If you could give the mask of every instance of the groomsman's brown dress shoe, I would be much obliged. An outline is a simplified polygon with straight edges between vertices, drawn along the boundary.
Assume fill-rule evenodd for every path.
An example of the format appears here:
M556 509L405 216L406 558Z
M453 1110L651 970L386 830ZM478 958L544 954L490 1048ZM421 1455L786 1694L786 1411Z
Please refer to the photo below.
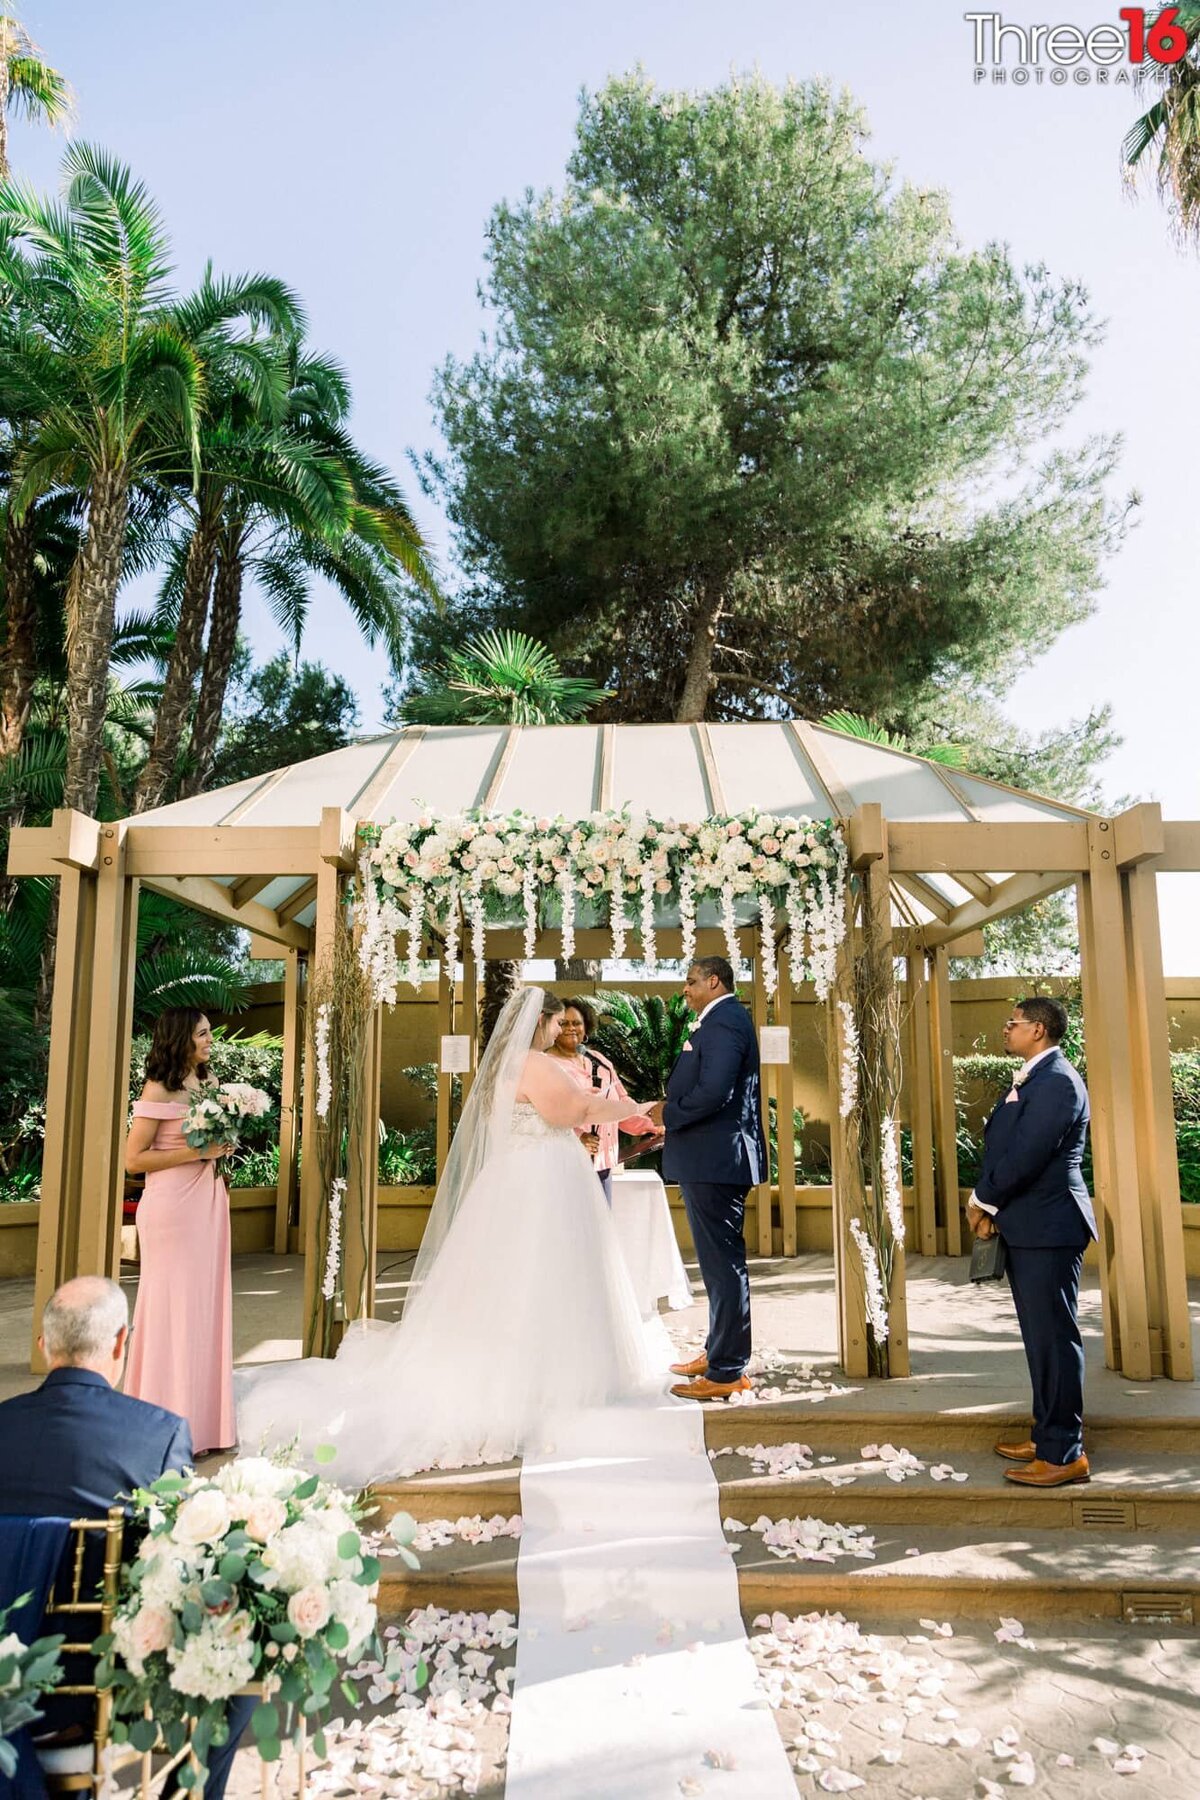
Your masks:
M1062 1466L1039 1459L1034 1460L1024 1467L1007 1470L1004 1479L1015 1484L1037 1488L1051 1488L1076 1483L1083 1483L1090 1480L1090 1470L1087 1455L1081 1455L1078 1459Z
M679 1363L671 1363L670 1368L671 1373L691 1378L705 1376L708 1368L707 1355L702 1353L690 1361Z
M725 1399L734 1394L750 1390L752 1385L748 1378L744 1375L732 1382L714 1382L702 1377L674 1386L670 1390L673 1395L701 1401L721 1399Z
M1036 1455L1036 1447L1031 1439L1020 1442L997 1442L994 1447L995 1454L1010 1461L1028 1463L1034 1462Z

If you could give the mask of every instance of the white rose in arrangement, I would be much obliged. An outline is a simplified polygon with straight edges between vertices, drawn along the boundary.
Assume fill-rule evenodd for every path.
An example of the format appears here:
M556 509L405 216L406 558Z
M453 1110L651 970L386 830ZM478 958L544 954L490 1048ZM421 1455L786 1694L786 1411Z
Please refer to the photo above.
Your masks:
M232 1521L226 1495L217 1487L205 1487L194 1493L180 1506L171 1535L178 1543L189 1546L216 1542L226 1534Z
M377 1618L376 1608L371 1597L373 1590L351 1580L341 1579L332 1583L329 1591L334 1617L347 1629L351 1650L366 1642L375 1629Z
M292 1594L288 1602L287 1616L301 1638L311 1638L324 1628L330 1619L332 1610L329 1591L324 1585L310 1585Z
M304 1471L277 1464L264 1457L247 1457L236 1459L219 1469L212 1480L227 1496L234 1519L244 1518L249 1500L256 1496L287 1497L305 1478Z

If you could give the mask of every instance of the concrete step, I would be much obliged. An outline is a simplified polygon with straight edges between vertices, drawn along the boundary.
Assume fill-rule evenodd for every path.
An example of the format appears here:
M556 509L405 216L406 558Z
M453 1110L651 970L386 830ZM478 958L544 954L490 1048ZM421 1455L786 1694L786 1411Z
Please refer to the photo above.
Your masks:
M982 1410L859 1410L841 1405L786 1400L749 1405L710 1404L705 1407L705 1442L713 1449L748 1443L778 1444L797 1440L818 1449L857 1447L874 1442L907 1447L923 1459L927 1452L938 1452L951 1461L955 1452L990 1451L997 1439L1029 1436L1030 1415L1008 1407ZM1125 1416L1100 1414L1086 1418L1085 1445L1090 1455L1113 1450L1154 1453L1177 1461L1200 1452L1200 1417Z
M989 1530L1042 1528L1108 1532L1200 1531L1200 1478L1193 1458L1095 1447L1091 1482L1043 1492L1017 1489L1003 1478L1007 1465L988 1450L940 1452L905 1443L927 1466L898 1484L888 1479L883 1462L861 1460L861 1445L836 1441L845 1434L809 1433L807 1439L815 1460L810 1471L776 1476L756 1472L751 1461L734 1450L716 1455L712 1464L720 1487L722 1513L750 1521L762 1514L775 1518L806 1514L875 1526L921 1524ZM518 1463L487 1469L431 1473L374 1489L380 1525L402 1510L421 1520L521 1512ZM930 1468L948 1463L968 1480L933 1479ZM741 1443L758 1442L757 1433L747 1432Z
M842 1559L826 1564L782 1560L771 1554L754 1533L729 1534L730 1543L740 1545L736 1560L742 1607L747 1616L774 1611L844 1610L851 1616L966 1618L1105 1618L1191 1626L1200 1614L1200 1543L1194 1533L1160 1532L1149 1541L1097 1533L1068 1538L1058 1529L1030 1528L1016 1534L907 1526L874 1531L874 1560ZM423 1554L420 1571L409 1571L396 1557L383 1560L380 1611L394 1617L417 1605L473 1609L517 1608L517 1542L503 1539L488 1545L457 1544ZM834 1507L819 1516L847 1524L845 1510Z

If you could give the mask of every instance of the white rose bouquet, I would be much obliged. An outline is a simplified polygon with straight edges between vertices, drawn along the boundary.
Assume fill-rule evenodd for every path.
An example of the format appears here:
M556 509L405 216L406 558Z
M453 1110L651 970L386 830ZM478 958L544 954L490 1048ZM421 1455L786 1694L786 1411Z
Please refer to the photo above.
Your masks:
M0 1773L11 1781L17 1771L18 1751L13 1739L16 1733L43 1716L37 1703L41 1695L54 1687L63 1675L58 1652L64 1640L62 1634L40 1638L27 1645L14 1633L4 1633L12 1607L0 1611L0 1677Z
M204 1149L217 1145L237 1146L244 1120L261 1118L271 1111L273 1102L268 1094L246 1083L228 1082L205 1085L192 1100L182 1126L184 1139L193 1148Z
M339 1666L377 1650L375 1602L381 1565L365 1546L357 1524L364 1511L350 1495L313 1474L260 1457L236 1459L211 1476L168 1474L134 1496L134 1518L146 1528L137 1560L123 1570L123 1592L111 1634L99 1640L98 1684L114 1691L114 1737L145 1751L161 1737L172 1756L190 1750L198 1765L188 1786L201 1786L211 1746L225 1740L228 1701L251 1683L264 1682L264 1698L253 1714L253 1730L262 1759L273 1762L301 1719L314 1728L317 1754L325 1754L321 1733L336 1682L347 1700L356 1705L358 1693Z

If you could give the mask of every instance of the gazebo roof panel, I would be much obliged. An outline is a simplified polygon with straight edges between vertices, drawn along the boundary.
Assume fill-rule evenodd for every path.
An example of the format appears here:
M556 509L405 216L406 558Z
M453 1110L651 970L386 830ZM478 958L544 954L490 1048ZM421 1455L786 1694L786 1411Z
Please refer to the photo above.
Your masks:
M580 818L592 810L596 803L601 728L563 725L516 733L510 762L494 803L501 810L518 805L531 814Z
M880 803L885 818L901 822L959 823L966 817L965 811L927 763L918 758L899 755L886 746L827 730L821 734L821 741L856 805Z
M207 827L220 824L225 817L263 785L265 777L260 774L241 781L149 810L135 817L137 825L169 825Z
M376 823L410 822L427 808L435 812L453 813L483 804L508 736L507 726L454 727L433 728L424 734L391 783L371 807L371 817ZM519 805L519 798L506 780L497 804L507 807ZM382 760L396 743L396 736L375 740ZM349 810L353 810L352 798L340 802Z
M247 825L304 826L319 820L322 808L329 806L348 807L382 760L390 743L390 739L372 739L347 746L293 766L257 801L252 801L238 821Z
M1057 821L1085 816L1077 809L1050 801L1044 801L1033 795L1005 788L965 774L957 769L949 771L951 781L985 823L1011 823Z
M658 725L618 726L614 732L611 801L614 808L627 804L657 817L684 820L704 819L710 811L704 769L695 731L688 726Z
M794 734L780 723L715 723L707 728L727 811L738 813L754 807L766 812L824 820L831 814L828 800Z

